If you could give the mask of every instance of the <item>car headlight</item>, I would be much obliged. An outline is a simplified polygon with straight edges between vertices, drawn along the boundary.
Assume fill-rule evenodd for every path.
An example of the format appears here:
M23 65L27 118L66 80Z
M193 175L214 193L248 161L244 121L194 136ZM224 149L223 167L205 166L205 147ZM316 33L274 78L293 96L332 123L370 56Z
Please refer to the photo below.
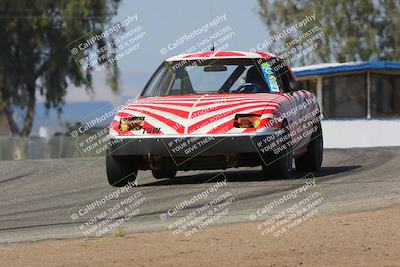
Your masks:
M143 128L144 122L145 117L127 117L125 118L120 118L119 127L119 131L121 132L125 132L133 130L140 130Z
M260 120L261 115L253 114L236 114L235 116L234 123L234 127L237 128L257 128L260 124L261 118Z

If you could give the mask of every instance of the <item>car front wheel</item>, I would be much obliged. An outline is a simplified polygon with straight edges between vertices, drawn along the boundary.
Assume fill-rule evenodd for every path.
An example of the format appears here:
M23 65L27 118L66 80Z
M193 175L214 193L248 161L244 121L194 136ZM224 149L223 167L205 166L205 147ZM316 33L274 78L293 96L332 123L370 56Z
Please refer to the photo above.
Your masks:
M307 147L307 152L303 155L296 159L295 160L296 169L300 171L318 171L321 166L323 158L323 140L321 124L319 121L316 125L317 128L315 132L312 134L311 139Z
M287 140L286 142L282 142L282 144L280 147L280 152L276 154L272 153L272 155L269 159L265 159L262 168L264 175L268 178L275 178L286 179L292 177L293 159L293 153L290 140L289 133L286 122L285 121L283 129L286 130L280 138L284 138L281 140Z
M111 186L121 187L126 185L130 182L135 182L137 175L138 171L135 167L134 163L129 157L123 156L114 156L109 153L106 157L106 166L108 181Z

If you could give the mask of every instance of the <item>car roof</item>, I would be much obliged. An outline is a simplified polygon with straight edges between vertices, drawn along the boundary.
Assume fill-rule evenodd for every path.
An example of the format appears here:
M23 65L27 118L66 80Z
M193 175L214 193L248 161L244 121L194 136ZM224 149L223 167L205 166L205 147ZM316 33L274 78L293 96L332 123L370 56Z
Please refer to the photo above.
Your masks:
M223 59L244 58L255 59L259 58L263 58L267 59L276 57L272 54L261 52L238 51L206 51L208 52L203 52L177 55L166 59L167 62L176 61L186 60L213 59Z

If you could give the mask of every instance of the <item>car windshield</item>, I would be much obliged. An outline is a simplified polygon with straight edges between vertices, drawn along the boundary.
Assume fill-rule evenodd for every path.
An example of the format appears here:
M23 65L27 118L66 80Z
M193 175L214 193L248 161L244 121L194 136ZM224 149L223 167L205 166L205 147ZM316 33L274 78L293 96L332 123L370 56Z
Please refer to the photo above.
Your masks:
M159 67L150 80L143 91L142 96L161 96L176 95L199 94L232 93L263 93L270 92L269 88L265 81L263 65L253 59L210 59L208 60L188 60L165 62Z

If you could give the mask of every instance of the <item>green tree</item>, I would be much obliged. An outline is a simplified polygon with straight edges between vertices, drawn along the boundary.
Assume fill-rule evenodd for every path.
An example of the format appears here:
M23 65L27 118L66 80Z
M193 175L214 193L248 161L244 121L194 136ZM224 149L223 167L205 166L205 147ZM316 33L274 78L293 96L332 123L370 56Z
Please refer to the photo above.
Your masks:
M45 98L45 105L47 109L54 108L61 112L68 83L72 83L76 86L83 86L88 90L92 90L92 67L84 70L77 65L67 47L68 43L84 35L92 35L100 33L109 25L112 17L116 14L120 0L39 0L35 1L29 0L5 0L0 2L0 107L7 119L12 135L26 136L30 135L35 112L36 97L40 94ZM118 88L117 78L118 70L116 63L107 68L110 86L114 91ZM95 43L94 48L102 46L112 41L112 36ZM18 123L16 119L16 112L23 117L22 123ZM99 61L100 65L105 62ZM89 53L89 50L82 53Z
M258 0L259 6L258 12L263 21L271 34L281 31L287 27L291 26L293 22L302 18L302 14L311 13L315 13L318 19L323 32L326 34L323 45L308 57L303 58L303 63L327 62L334 61L341 62L361 60L400 60L400 6L397 0L354 0L350 1L346 0L328 0L324 1L304 0ZM299 29L303 32L309 30L308 26ZM272 46L278 46L283 45L278 42ZM291 41L287 39L283 41Z

